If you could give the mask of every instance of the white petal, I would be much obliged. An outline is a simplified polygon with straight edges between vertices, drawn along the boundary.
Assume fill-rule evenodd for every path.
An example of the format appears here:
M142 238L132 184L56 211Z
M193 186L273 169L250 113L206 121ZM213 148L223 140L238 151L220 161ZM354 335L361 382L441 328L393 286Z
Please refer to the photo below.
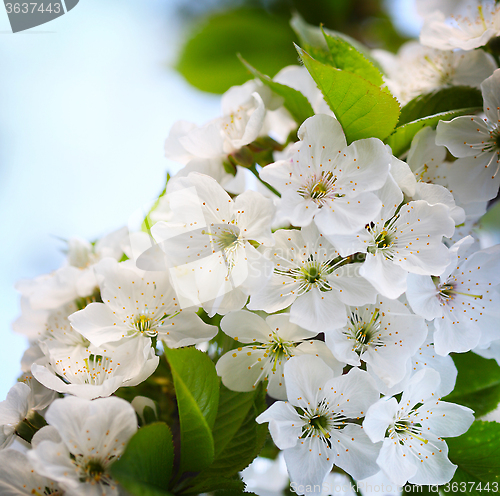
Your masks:
M335 376L339 376L342 375L343 369L346 363L337 360L329 349L324 342L317 340L313 340L302 343L294 350L296 355L304 354L308 354L316 356L322 359L333 371Z
M373 254L367 253L365 261L360 269L360 275L367 279L379 293L389 298L398 298L406 289L406 285L407 271L397 265L391 261L385 258L384 254Z
M220 358L216 365L217 374L221 377L223 384L229 389L242 392L251 391L255 388L258 383L266 379L271 368L270 365L271 359L266 353L265 349L258 349L254 350L249 346L229 351Z
M333 370L328 367L320 358L312 355L300 355L302 356L292 357L285 365L285 377L288 399L292 405L299 406L303 406L309 404L318 404L318 396L323 397L322 389L327 381L334 376Z
M336 290L326 291L321 291L316 288L312 288L307 292L297 297L290 310L290 321L304 328L313 332L321 332L343 326L345 322L346 314L345 305L341 302L338 294Z
M388 438L383 441L383 446L377 459L378 464L390 480L397 485L402 486L416 473L418 468L413 460L412 454L404 446L400 446L399 442Z
M314 494L314 487L321 487L327 475L331 470L334 463L332 450L328 449L325 443L324 443L316 437L311 438L309 437L292 448L285 450L284 454L291 482L296 484L298 488L305 488L303 494L307 495Z
M484 111L489 121L493 123L497 123L499 118L498 109L500 106L500 93L499 89L500 83L500 70L496 69L493 74L482 82L481 86L484 102Z
M430 276L413 274L409 274L407 280L408 287L406 293L409 304L414 312L428 320L432 320L435 318L440 317L443 313L442 307L438 297L438 292L435 284Z
M96 346L100 346L106 343L120 340L128 329L121 324L108 306L103 303L91 303L83 309L73 314L68 317L73 327L81 334Z
M238 213L238 218L237 222L238 226L242 231L242 236L248 240L254 240L262 244L270 246L274 244L274 240L271 234L271 224L275 212L275 208L273 202L255 191L247 190L236 198L235 203L235 208Z
M417 411L417 415L419 415L422 426L422 432L429 430L433 435L441 437L455 437L464 434L469 428L474 420L474 415L472 410L464 406L442 401L437 401L425 407L420 407Z
M270 327L263 318L252 312L245 310L240 310L238 311L231 312L223 317L220 324L222 329L226 334L234 339L243 343L250 343L254 342L263 343L269 341L272 336Z
M284 340L292 342L310 338L315 336L318 332L307 330L291 322L290 321L290 314L280 314L276 315L271 315L266 318L266 324Z
M299 437L301 436L303 423L293 406L289 402L277 401L270 407L256 418L256 422L260 424L265 422L269 422L269 428L273 441L279 449L287 449L296 445Z
M0 402L0 425L14 424L15 425L24 419L27 415L29 410L32 406L32 399L30 402L31 388L22 382L19 382L12 386L7 394L6 400Z
M363 427L366 433L373 442L382 441L385 437L387 429L391 423L393 423L395 414L398 409L398 404L396 398L384 397L370 406L363 422Z
M333 448L338 450L340 456L336 456L334 462L338 466L358 480L375 475L379 470L376 460L381 448L381 443L374 444L369 438L361 427L357 425L349 424L342 429L338 436L341 442L336 444L332 439Z

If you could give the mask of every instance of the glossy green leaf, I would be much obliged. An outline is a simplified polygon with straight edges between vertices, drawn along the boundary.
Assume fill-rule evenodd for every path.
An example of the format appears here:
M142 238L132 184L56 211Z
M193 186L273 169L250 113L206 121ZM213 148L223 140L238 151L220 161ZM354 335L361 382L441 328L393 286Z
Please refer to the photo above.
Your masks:
M446 401L457 403L468 407L474 410L476 417L481 416L495 409L500 401L500 367L494 359L486 359L472 352L452 355L458 371L457 381L454 389L452 393L446 397ZM480 371L480 373L471 373L471 371Z
M413 121L396 128L393 133L383 141L391 146L393 154L398 157L402 155L410 148L413 138L418 131L424 127L427 126L435 127L440 120L450 120L455 117L468 114L472 114L478 110L477 108L465 108L456 110L448 112L444 112Z
M111 467L111 473L130 494L136 496L163 496L168 495L168 487L172 471L174 455L174 449L170 429L165 423L159 422L143 427L131 438L122 456Z
M396 99L378 87L356 75L321 63L314 59L300 48L296 47L300 57L324 96L325 100L341 124L348 143L364 138L375 137L383 140L393 131L399 116L399 105Z
M194 479L191 491L196 492L205 492L211 481L221 477L231 478L250 464L260 451L265 441L267 434L267 424L257 424L254 419L266 408L264 388L261 386L254 392L243 393L231 391L221 384L219 408L213 431L215 446L215 458L213 464L202 472Z
M180 464L179 473L200 471L212 463L214 456L214 443L211 431L217 414L219 395L219 379L216 373L214 364L206 354L194 348L166 349L165 353L171 369L177 401L180 423Z
M300 125L303 121L312 116L314 112L307 98L300 92L288 86L275 82L268 76L262 73L253 67L240 56L241 61L254 76L259 79L275 93L283 97L284 101L283 105L290 113L296 122Z
M382 75L378 69L360 52L352 45L338 36L333 36L324 32L324 36L330 53L331 60L331 64L335 67L349 72L355 74L377 86L381 86L384 82Z
M301 45L305 47L307 46L316 50L319 56L320 51L324 51L325 55L329 53L329 49L323 34L323 32L331 36L341 38L351 45L376 67L380 68L380 66L376 60L371 57L370 50L363 44L351 37L341 32L325 28L323 30L319 27L308 24L298 13L294 13L290 22L291 27L299 38Z
M468 432L459 437L446 439L449 449L449 459L459 466L453 480L456 481L476 481L486 483L500 482L500 424L495 422L489 422L475 421L472 425Z
M415 98L402 107L398 125L399 126L418 119L443 112L448 112L452 110L474 107L482 108L483 102L482 95L479 89L465 86L456 86L453 87L441 89L419 96Z
M273 16L261 9L240 8L210 15L183 47L176 68L190 84L204 91L215 93L222 93L228 90L231 86L243 84L250 76L238 60L236 54L240 53L253 67L259 67L262 72L274 76L281 68L298 62L291 42L296 38L287 21L283 18Z

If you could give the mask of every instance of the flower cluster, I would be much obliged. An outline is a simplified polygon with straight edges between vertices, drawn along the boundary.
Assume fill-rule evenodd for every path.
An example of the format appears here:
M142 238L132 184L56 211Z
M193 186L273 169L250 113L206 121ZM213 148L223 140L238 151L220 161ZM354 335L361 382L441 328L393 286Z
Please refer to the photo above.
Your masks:
M177 372L158 372L168 350L191 346L207 351L225 388L248 395L263 383L273 404L251 420L268 424L273 443L282 450L292 484L306 489L322 483L335 464L357 481L381 473L394 484L445 484L451 480L457 466L449 460L445 438L465 434L474 420L472 409L440 399L454 390L457 371L449 354L472 352L500 361L500 246L481 246L473 227L500 186L500 70L484 44L500 33L500 8L493 2L478 2L468 8L467 17L432 14L424 24L420 43L412 42L395 55L375 50L371 55L385 70L380 88L349 72L349 67L332 67L332 78L344 74L370 85L370 92L413 111L420 98L456 86L483 97L484 110L448 108L434 115L424 114L383 139L359 129L353 139L352 122L310 67L286 67L272 80L261 77L229 90L222 98L222 116L200 127L183 121L175 125L165 143L165 155L185 165L169 182L150 217L157 220L148 232L132 233L123 228L93 243L71 238L65 266L50 274L18 283L23 311L13 328L28 337L31 344L23 359L23 378L0 404L0 488L16 487L15 494L118 495L121 483L109 472L138 428L138 420L122 389L158 382L171 395L174 382L180 416L186 389L204 388L204 382L176 382ZM185 462L181 460L169 489L175 492ZM150 248L139 255L131 247L132 237ZM6 450L14 440L24 444L26 454ZM347 43L326 34L330 51ZM181 416L178 452L182 453L186 427ZM358 52L356 61L376 71L376 66ZM309 115L300 120L294 111L300 103ZM207 430L214 424L205 413Z

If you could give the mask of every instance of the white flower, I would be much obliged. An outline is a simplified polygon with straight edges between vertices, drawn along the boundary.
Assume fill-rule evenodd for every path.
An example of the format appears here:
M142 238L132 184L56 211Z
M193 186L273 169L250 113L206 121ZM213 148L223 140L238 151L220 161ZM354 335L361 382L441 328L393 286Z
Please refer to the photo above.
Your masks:
M496 5L494 0L470 0L463 15L453 15L448 18L441 11L436 11L426 17L420 35L420 41L424 45L444 50L452 50L458 48L469 50L483 46L492 38L500 34L500 7Z
M31 425L30 421L37 410L42 410L48 406L54 398L54 394L38 385L34 385L33 389L27 384L23 382L18 382L9 390L6 400L0 402L0 449L6 448L14 441L14 437L24 421L33 432L35 428Z
M483 94L485 119L475 116L465 116L457 117L448 122L440 121L437 127L436 143L447 147L454 156L459 157L451 166L454 173L449 178L450 190L464 203L474 202L492 199L496 196L500 182L499 166L500 160L500 69L498 69L480 85Z
M325 339L326 343L336 358L353 366L361 366L362 362L366 363L367 371L372 375L378 377L390 388L403 379L407 363L424 341L427 334L427 328L422 318L413 314L400 302L379 297L375 304L359 307L350 307L346 325L340 329L325 332Z
M442 356L436 353L434 345L434 327L433 322L427 322L428 334L426 340L413 356L407 364L406 370L406 374L402 381L390 388L386 387L380 380L376 380L377 386L382 394L391 396L401 392L407 387L408 382L416 372L424 368L431 368L435 370L439 373L441 381L435 392L436 396L443 397L447 395L454 389L458 372L453 360L450 355Z
M39 442L33 450L29 451L27 456L37 472L58 482L60 486L72 496L117 496L119 490L116 482L109 473L109 467L123 452L127 443L137 429L137 418L134 410L128 402L116 397L107 398L89 401L74 397L55 400L47 412L46 418L51 427L56 428L60 436L60 441L46 439Z
M245 483L245 487L248 492L252 492L260 496L281 496L286 488L289 484L289 480L283 455L280 453L274 460L260 456L254 459L252 463L240 473L242 478Z
M411 147L407 159L407 164L395 158L391 167L391 174L394 169L397 174L395 178L408 200L425 200L431 205L439 203L447 206L450 210L450 214L456 225L462 224L466 218L466 214L463 208L457 206L453 195L448 188L448 178L453 175L453 167L448 167L452 164L445 163L446 147L435 145L436 131L427 125L416 134L412 141ZM414 181L404 175L404 182L399 182L405 167L413 173Z
M333 372L320 358L310 355L304 355L290 359L285 366L285 377L288 398L288 402L277 402L256 418L259 423L268 422L271 435L276 446L284 451L285 459L292 483L307 488L297 494L311 494L315 485L321 485L335 464L356 479L362 479L372 475L379 471L375 462L380 446L371 442L356 421L364 416L370 405L376 402L379 397L372 378L365 372L355 368L345 375L333 378Z
M272 201L253 191L247 191L233 200L229 196L215 180L202 174L191 173L187 178L181 178L170 181L167 192L170 196L170 206L177 222L173 223L158 222L152 229L152 234L165 252L170 263L172 276L182 308L202 305L211 317L217 312L221 314L240 309L245 305L249 295L261 286L271 270L271 264L255 246L271 246L274 242L271 232L271 224L275 211Z
M399 297L406 289L406 280L408 272L420 274L441 274L449 262L448 250L442 242L443 236L452 237L455 227L449 208L442 204L429 205L426 201L420 200L404 204L398 209L403 199L402 192L390 175L387 184L378 192L384 206L379 215L359 233L349 236L337 236L330 239L343 256L357 252L366 253L366 258L359 273L370 282L380 294L392 299Z
M274 187L282 194L279 209L292 224L298 226L308 226L313 220L322 234L347 234L358 230L372 220L381 207L380 201L372 191L379 189L385 182L389 169L391 156L381 141L375 138L359 140L347 146L344 134L339 122L331 116L320 114L309 118L299 127L298 136L301 141L297 151L290 160L277 162L264 167L259 176Z
M39 338L39 344L42 350L65 350L72 349L76 346L88 347L90 343L87 339L74 329L71 325L68 317L79 310L77 306L73 303L68 303L60 308L56 309L51 312L46 324L44 333Z
M467 257L466 254L474 240L469 236L456 243L450 250L452 261L439 279L420 275L411 275L408 279L407 298L414 312L429 320L434 320L435 329L434 342L437 354L444 355L453 352L465 352L477 346L486 347L492 341L499 338L498 321L500 314L500 295L496 289L500 276L499 244L485 250L478 251Z
M25 336L30 340L36 340L44 332L47 320L52 310L44 309L34 309L32 308L28 297L22 296L20 300L21 314L12 324L12 329L16 332Z
M336 360L323 342L309 339L318 333L305 330L290 322L288 313L268 316L265 320L253 313L242 310L235 312L231 312L221 320L221 327L223 331L234 339L247 345L228 352L218 360L216 366L217 372L225 386L236 391L251 391L260 382L268 378L268 394L272 397L282 400L286 399L286 394L283 369L286 362L293 356L304 354L313 354L323 359L334 371L335 375L340 375L344 365Z
M16 285L16 289L29 300L30 307L35 310L46 309L55 309L79 299L84 303L95 301L98 295L94 294L98 285L93 268L99 260L109 257L119 259L123 253L122 247L128 232L127 228L122 228L105 236L93 245L85 240L73 238L68 241L68 251L66 265L50 274L43 275L31 280L21 280Z
M266 114L266 106L261 93L272 108L273 106L272 98L270 90L259 82L249 81L243 85L230 88L222 97L222 117L213 120L200 127L191 122L179 121L174 124L165 143L165 154L167 158L186 164L175 177L184 177L193 171L209 175L214 178L223 186L234 191L234 175L225 170L223 163L227 160L228 155L236 152L242 147L256 140L261 132Z
M32 365L31 370L36 379L49 389L62 393L68 393L86 399L109 396L122 386L134 386L146 380L157 368L159 361L159 357L155 353L148 338L140 336L135 339L128 339L118 346L101 349L88 349L82 346L76 346L72 350L56 348L48 352L46 357L39 360Z
M396 484L403 485L408 481L414 484L436 485L448 482L452 477L456 468L447 458L448 447L441 437L456 437L466 432L474 420L473 412L468 408L458 405L441 401L436 397L435 392L440 380L438 372L426 367L415 374L406 387L399 403L395 398L384 397L369 408L363 423L364 430L373 442L384 441L377 462L384 473Z
M150 272L137 269L133 264L125 262L119 263L112 259L105 259L98 264L95 269L101 280L101 295L103 303L92 303L69 317L72 326L95 346L116 342L124 338L132 338L140 336L156 337L172 348L194 344L211 339L216 334L216 327L205 324L192 310L181 310L167 272Z
M403 44L396 55L376 50L374 54L380 61L388 77L387 83L392 92L403 105L419 95L446 87L461 85L479 87L482 81L491 75L496 67L495 63L492 57L482 50L477 50L468 52L460 50L455 51L447 50L439 50L423 46L417 42L413 41Z
M25 454L12 449L8 449L0 452L0 493L3 496L63 496L63 492L54 481L47 478L35 472Z
M354 305L375 302L376 293L372 286L359 274L359 264L345 263L349 261L342 258L331 244L318 232L315 225L299 230L279 230L274 233L276 244L271 252L275 263L273 274L267 285L259 292L252 294L248 308L252 310L263 310L270 314L290 306L290 321L308 330L316 333L342 327L346 320L346 305Z

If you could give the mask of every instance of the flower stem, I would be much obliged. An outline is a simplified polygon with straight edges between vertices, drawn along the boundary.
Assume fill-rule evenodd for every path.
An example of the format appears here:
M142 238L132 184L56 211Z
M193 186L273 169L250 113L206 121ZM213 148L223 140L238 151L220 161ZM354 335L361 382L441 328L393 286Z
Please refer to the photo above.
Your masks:
M251 167L248 167L248 171L249 169L261 183L265 186L278 197L281 197L280 193L273 187L266 182L261 179L254 163Z

